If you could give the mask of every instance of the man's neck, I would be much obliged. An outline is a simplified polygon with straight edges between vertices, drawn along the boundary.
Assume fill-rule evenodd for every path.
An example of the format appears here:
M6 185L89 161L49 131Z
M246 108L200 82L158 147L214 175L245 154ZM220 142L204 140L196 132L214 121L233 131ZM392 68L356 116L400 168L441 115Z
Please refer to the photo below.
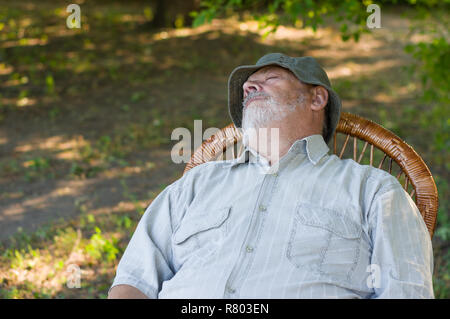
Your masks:
M295 141L316 134L321 134L318 132L314 132L299 134L288 134L282 130L278 129L278 139L276 133L274 133L274 130L268 129L267 132L268 139L255 137L249 139L248 144L249 147L267 160L271 166L275 164L285 156Z

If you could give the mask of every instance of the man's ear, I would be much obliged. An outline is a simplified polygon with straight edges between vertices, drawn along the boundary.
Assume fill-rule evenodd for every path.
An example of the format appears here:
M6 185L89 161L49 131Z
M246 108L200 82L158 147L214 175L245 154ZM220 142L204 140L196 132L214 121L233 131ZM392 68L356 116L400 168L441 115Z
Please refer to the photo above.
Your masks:
M328 101L328 92L324 87L320 86L316 86L311 89L311 108L315 111L319 111L325 107Z

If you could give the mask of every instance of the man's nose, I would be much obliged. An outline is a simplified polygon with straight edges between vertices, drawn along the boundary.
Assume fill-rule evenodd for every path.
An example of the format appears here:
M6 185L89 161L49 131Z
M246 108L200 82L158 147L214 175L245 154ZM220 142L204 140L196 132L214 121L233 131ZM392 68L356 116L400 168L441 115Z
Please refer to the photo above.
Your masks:
M243 84L244 98L249 94L253 92L257 92L261 91L262 87L261 86L258 82L254 81L250 81L248 80Z

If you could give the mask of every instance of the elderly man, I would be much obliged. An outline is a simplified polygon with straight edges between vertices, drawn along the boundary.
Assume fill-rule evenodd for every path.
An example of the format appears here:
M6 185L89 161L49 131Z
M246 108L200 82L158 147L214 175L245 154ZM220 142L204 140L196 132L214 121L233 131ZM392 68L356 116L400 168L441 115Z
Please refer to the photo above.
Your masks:
M116 276L109 294L110 298L422 298L433 298L432 279L433 260L430 237L417 207L395 178L381 170L328 154L328 144L339 121L341 105L339 97L333 90L326 74L313 57L292 58L276 52L261 58L255 65L237 67L229 78L229 109L232 121L246 133L253 129L277 129L278 139L267 142L278 145L275 151L260 141L257 134L244 134L246 147L241 157L234 160L209 162L195 167L160 193L145 212L119 264Z

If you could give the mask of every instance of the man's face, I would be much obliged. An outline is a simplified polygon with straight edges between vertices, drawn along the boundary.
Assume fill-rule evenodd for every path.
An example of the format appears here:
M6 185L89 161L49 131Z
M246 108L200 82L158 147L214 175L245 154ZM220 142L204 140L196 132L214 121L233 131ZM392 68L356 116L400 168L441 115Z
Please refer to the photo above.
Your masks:
M255 128L268 127L276 121L277 124L294 111L299 106L303 107L309 97L308 86L300 82L289 70L276 66L267 66L252 74L243 85L244 96L243 105L243 119L242 126L244 130L248 128Z

